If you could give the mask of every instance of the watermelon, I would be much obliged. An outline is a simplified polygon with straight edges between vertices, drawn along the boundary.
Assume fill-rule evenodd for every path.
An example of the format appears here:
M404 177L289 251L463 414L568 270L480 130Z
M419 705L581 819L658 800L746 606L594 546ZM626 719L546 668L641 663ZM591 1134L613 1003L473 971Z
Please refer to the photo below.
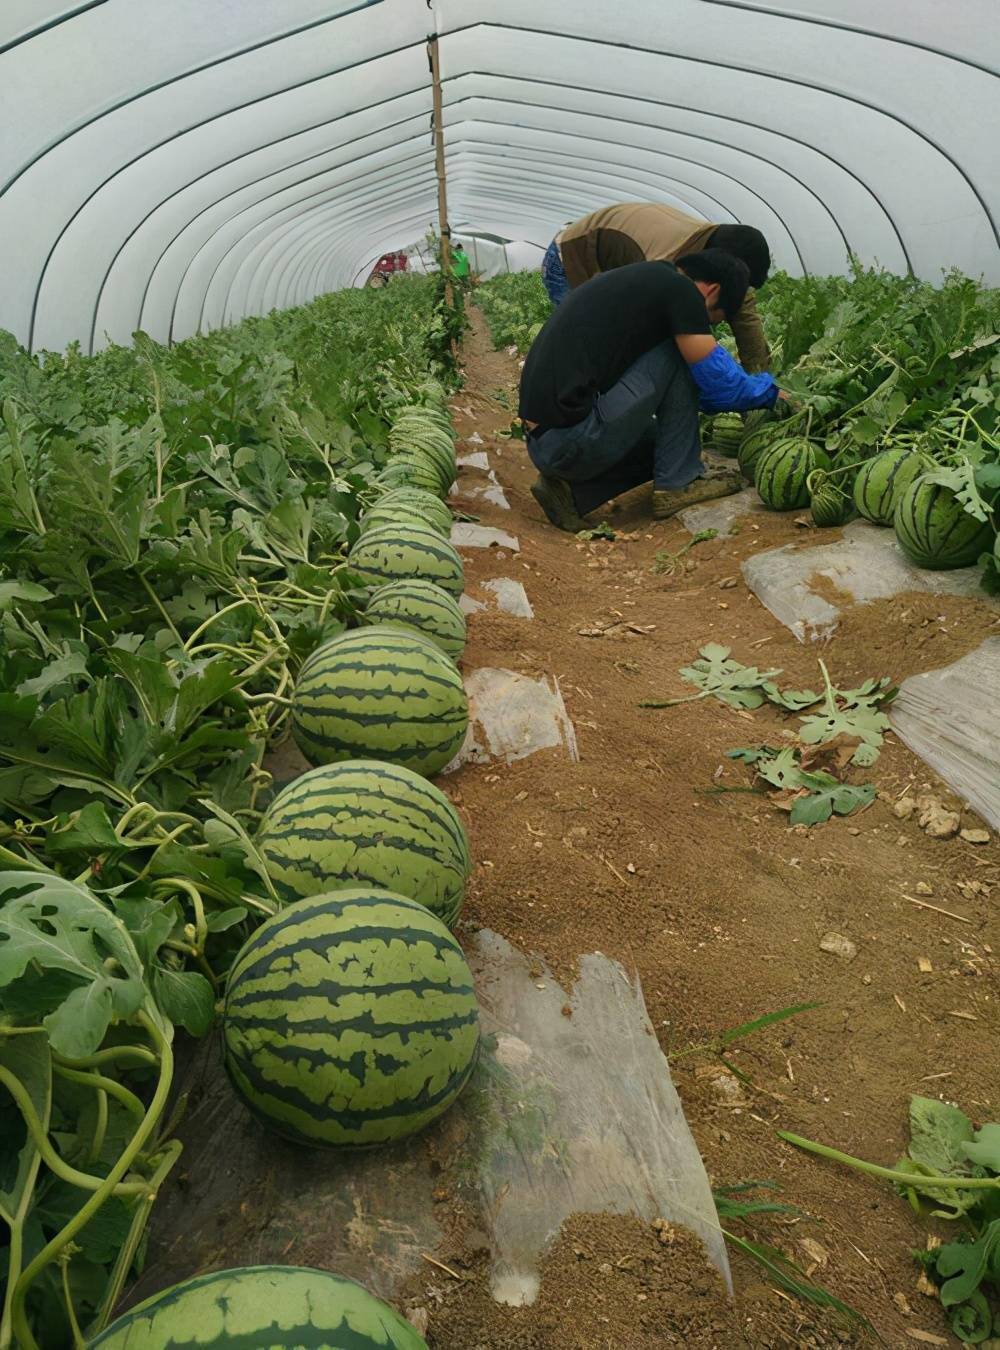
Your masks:
M824 451L812 442L802 437L790 437L780 439L767 447L756 462L755 483L759 495L765 506L771 509L781 511L801 508L809 503L808 477L816 468L830 468L830 462Z
M461 747L468 721L468 704L462 680L453 662L433 644L412 630L380 625L342 633L316 650L303 664L292 700L292 727L296 742L313 764L328 764L347 759L373 758L403 765L429 777L445 766Z
M366 511L361 521L362 532L381 524L403 520L412 521L433 528L446 538L450 535L452 524L452 513L445 503L433 493L417 488L402 487L386 493Z
M88 1343L88 1350L302 1350L425 1350L426 1342L408 1322L353 1281L324 1270L282 1266L251 1266L195 1276L148 1298L122 1316Z
M826 484L816 489L810 496L810 511L814 524L822 528L839 526L847 522L853 513L852 499L833 484Z
M228 978L223 1011L224 1062L231 1081L252 1114L270 1129L295 1142L324 1147L362 1147L397 1141L429 1125L456 1099L474 1069L479 1045L479 1012L471 975L460 946L441 921L419 903L377 888L361 887L301 899L267 920L239 951Z
M442 409L419 405L411 405L400 410L394 418L389 435L390 463L416 466L422 473L422 466L427 465L433 468L437 482L437 490L441 496L446 495L455 478L456 461L453 435L448 414Z
M976 519L964 509L950 487L918 477L900 496L895 510L894 525L897 540L906 556L920 567L936 570L952 569L974 564L982 553L991 547L994 536L993 525Z
M854 502L859 514L877 525L892 525L896 506L900 498L913 481L930 467L929 461L921 454L908 447L900 447L885 451L866 461L860 468L854 484Z
M768 446L784 436L782 429L778 423L772 420L768 420L748 430L744 435L737 450L737 462L744 477L750 482L754 482L756 465L761 455Z
M455 599L435 583L417 578L393 582L381 587L374 592L365 609L365 619L373 623L387 623L416 630L456 661L462 656L466 639L466 620Z
M419 578L435 583L456 597L461 594L464 586L464 571L461 559L450 543L431 527L406 521L399 521L376 526L361 535L348 554L348 568L370 586L381 586L397 580Z
M375 477L373 481L378 486L388 490L395 490L401 488L413 488L425 491L441 499L442 495L440 476L434 466L425 460L397 457L390 461Z
M708 447L719 454L729 458L735 458L744 434L744 425L742 416L737 412L719 414L712 418L708 434Z
M453 924L461 905L471 865L467 834L456 810L442 791L408 768L372 760L350 760L309 770L277 794L261 822L257 843L274 886L283 899L290 902L311 895L363 884L382 887L421 903L448 925Z
M416 486L435 493L440 498L445 498L454 480L455 474L453 458L451 462L442 452L429 452L421 448L414 447L402 450L392 455L387 468L404 468L407 474L407 480Z

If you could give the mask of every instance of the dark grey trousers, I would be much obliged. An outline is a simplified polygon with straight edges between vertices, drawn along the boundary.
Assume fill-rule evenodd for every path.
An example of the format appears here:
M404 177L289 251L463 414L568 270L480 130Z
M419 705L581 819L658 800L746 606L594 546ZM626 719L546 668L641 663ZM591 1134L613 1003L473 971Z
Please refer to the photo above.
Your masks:
M597 396L588 417L573 426L548 429L540 435L529 433L526 442L529 457L541 473L570 483L577 511L583 514L651 479L656 488L682 488L703 473L698 420L699 392L673 340L656 346L641 356L607 392Z

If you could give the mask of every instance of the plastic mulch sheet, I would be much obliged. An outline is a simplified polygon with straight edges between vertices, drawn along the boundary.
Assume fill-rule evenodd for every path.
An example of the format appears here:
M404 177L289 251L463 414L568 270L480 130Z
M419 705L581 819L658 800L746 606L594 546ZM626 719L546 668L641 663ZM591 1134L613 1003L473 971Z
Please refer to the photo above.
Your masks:
M513 1304L532 1303L539 1289L538 1259L566 1217L575 1212L634 1214L649 1221L659 1218L687 1227L702 1239L710 1259L731 1288L729 1267L707 1175L649 1020L638 982L630 982L619 964L598 953L582 957L576 986L567 994L547 972L496 934L482 930L475 939L473 960L485 1031L496 1039L480 1070L490 1078L484 1095L479 1170L485 1225L492 1238L492 1290L497 1301Z
M563 748L572 760L578 759L575 733L556 679L548 677L536 678L506 669L478 668L467 674L465 685L469 700L469 728L462 748L443 772L448 774L467 762L484 763L498 760L509 763L543 749Z
M889 712L893 728L902 741L940 775L953 791L981 815L995 829L1000 830L1000 723L997 718L997 706L1000 695L1000 638L991 638L952 665L905 679Z
M742 565L743 578L761 601L800 641L828 638L837 627L841 607L818 590L824 584L829 595L830 584L846 597L844 603L861 604L909 591L981 596L979 567L942 571L925 571L910 564L897 545L893 531L856 520L844 528L842 540L806 549L789 546L750 556Z

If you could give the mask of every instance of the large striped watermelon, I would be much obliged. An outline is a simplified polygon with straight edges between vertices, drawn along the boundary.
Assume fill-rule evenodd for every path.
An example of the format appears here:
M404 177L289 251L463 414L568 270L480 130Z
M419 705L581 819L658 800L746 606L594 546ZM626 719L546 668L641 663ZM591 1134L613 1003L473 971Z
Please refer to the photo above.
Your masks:
M266 921L240 950L227 980L223 1020L225 1065L233 1085L253 1114L266 1125L295 1142L332 1147L359 1147L400 1140L428 1125L454 1101L473 1071L479 1043L479 1015L473 982L461 948L439 919L417 902L374 888L359 888L302 899Z
M973 565L984 551L990 548L994 537L993 526L988 522L981 522L964 510L950 487L918 477L899 498L894 517L894 527L897 539L904 553L920 567L935 570L943 570Z
M390 583L377 589L372 595L365 609L365 617L369 622L402 625L416 630L456 661L462 656L466 640L466 620L455 599L435 583L418 578Z
M361 521L362 533L378 525L403 520L412 521L433 528L447 539L450 535L453 518L450 509L439 497L422 489L402 487L387 492L371 507L366 511Z
M443 768L461 747L468 721L468 704L462 680L453 662L430 642L413 631L387 626L375 626L340 634L314 652L303 665L293 697L292 722L295 741L313 764L327 764L346 759L371 758L399 763L429 777Z
M780 511L802 508L810 502L807 481L810 474L818 468L830 468L830 461L824 451L812 442L802 437L781 438L767 447L756 462L755 483L760 498L768 508Z
M408 1322L353 1281L327 1271L301 1267L253 1266L198 1275L161 1292L135 1306L90 1342L88 1350L349 1350L427 1350L426 1342Z
M418 577L435 583L455 596L461 595L464 585L464 571L461 559L450 543L431 527L406 521L378 525L362 534L348 554L349 569L369 585L380 586L394 581Z
M854 502L859 514L875 524L892 525L896 506L902 495L916 478L927 471L930 465L925 456L908 447L899 447L882 452L861 465L854 483Z
M768 420L756 425L746 431L737 450L737 462L744 477L750 482L754 481L757 462L766 448L785 436L779 423L773 420Z
M403 767L372 760L349 760L315 768L290 783L275 797L260 826L257 842L275 887L286 901L361 884L382 887L422 904L451 926L461 906L471 865L467 835L457 812L445 794L424 778Z

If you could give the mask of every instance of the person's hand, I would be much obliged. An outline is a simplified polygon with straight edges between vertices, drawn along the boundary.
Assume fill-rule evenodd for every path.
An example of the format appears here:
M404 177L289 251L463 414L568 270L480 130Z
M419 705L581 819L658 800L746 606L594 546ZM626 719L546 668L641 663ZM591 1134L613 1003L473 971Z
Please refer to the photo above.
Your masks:
M778 393L777 398L786 402L791 403L792 401L790 396L787 392L783 390L779 390Z

